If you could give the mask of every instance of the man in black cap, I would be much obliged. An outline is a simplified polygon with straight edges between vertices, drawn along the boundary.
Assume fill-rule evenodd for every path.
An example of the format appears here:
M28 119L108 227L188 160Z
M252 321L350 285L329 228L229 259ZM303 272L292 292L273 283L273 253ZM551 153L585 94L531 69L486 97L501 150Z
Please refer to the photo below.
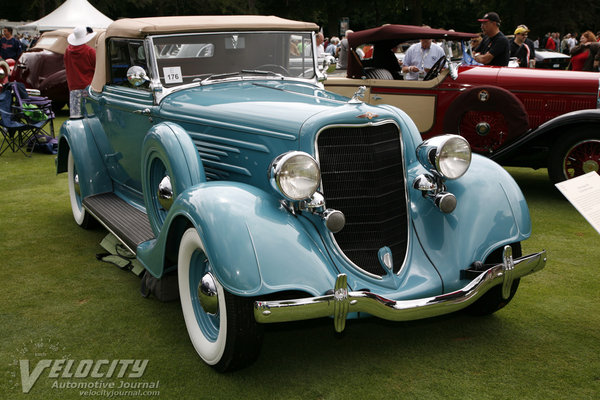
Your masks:
M481 30L485 36L480 45L475 50L476 54L474 59L481 64L499 66L507 66L509 62L510 46L508 39L504 35L499 28L501 21L498 14L494 12L487 12L482 18L477 20L481 23Z

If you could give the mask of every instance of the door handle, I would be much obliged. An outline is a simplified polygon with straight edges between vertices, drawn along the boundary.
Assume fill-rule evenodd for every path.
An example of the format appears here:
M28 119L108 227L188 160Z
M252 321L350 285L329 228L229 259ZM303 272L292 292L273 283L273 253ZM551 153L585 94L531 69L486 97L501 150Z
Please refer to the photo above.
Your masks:
M376 100L380 100L383 98L377 95L375 95L371 97L373 98L371 99Z
M151 115L151 111L150 108L145 108L141 110L134 110L133 113L138 114L144 115L145 116L149 116Z

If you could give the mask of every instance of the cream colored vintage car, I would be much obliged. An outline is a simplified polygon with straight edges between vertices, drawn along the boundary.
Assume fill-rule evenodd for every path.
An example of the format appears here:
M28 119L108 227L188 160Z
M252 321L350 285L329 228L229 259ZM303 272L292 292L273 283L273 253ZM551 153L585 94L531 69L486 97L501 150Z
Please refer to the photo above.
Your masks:
M374 105L390 104L404 110L415 123L423 138L427 139L440 134L459 134L468 140L473 151L491 158L502 165L538 168L547 168L552 181L557 182L593 171L600 172L600 74L591 72L481 66L472 64L468 43L462 43L463 50L453 54L463 56L454 58L447 43L463 41L475 35L464 33L404 25L385 25L381 27L348 34L351 53L348 59L348 69L329 76L325 83L326 89L350 97L361 86L365 86L364 101ZM427 38L440 40L447 53L420 81L406 81L399 72L400 67L392 49L402 42ZM374 46L372 58L360 59L355 53L356 49L366 44Z

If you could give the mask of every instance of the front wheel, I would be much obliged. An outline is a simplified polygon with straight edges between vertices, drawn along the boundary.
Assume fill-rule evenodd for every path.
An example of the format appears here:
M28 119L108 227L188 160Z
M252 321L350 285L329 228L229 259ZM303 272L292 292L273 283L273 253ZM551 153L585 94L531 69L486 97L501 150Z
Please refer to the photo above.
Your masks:
M251 364L258 356L262 341L262 328L254 321L253 302L249 299L230 294L221 285L215 275L204 245L195 228L189 228L184 233L180 243L178 259L178 279L182 309L189 336L196 351L205 362L220 372L238 369Z
M600 136L597 131L592 128L585 127L573 134L567 134L556 142L552 148L549 156L548 173L550 178L553 183L557 183L569 179L591 172L596 172L600 173Z
M73 151L69 150L68 157L68 183L70 202L74 219L79 226L85 229L93 227L94 221L93 217L88 213L82 205L82 200L79 181L79 176L72 152Z

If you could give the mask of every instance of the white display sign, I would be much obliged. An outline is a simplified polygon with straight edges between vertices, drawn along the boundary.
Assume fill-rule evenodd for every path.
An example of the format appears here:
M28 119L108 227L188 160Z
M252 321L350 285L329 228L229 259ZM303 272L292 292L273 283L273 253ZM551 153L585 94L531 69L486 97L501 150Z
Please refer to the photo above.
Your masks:
M557 188L578 211L592 226L600 234L600 175L594 171L589 173L555 184Z
M183 79L181 71L181 67L176 66L178 67L164 67L163 69L164 79L166 84L178 83L182 83Z

